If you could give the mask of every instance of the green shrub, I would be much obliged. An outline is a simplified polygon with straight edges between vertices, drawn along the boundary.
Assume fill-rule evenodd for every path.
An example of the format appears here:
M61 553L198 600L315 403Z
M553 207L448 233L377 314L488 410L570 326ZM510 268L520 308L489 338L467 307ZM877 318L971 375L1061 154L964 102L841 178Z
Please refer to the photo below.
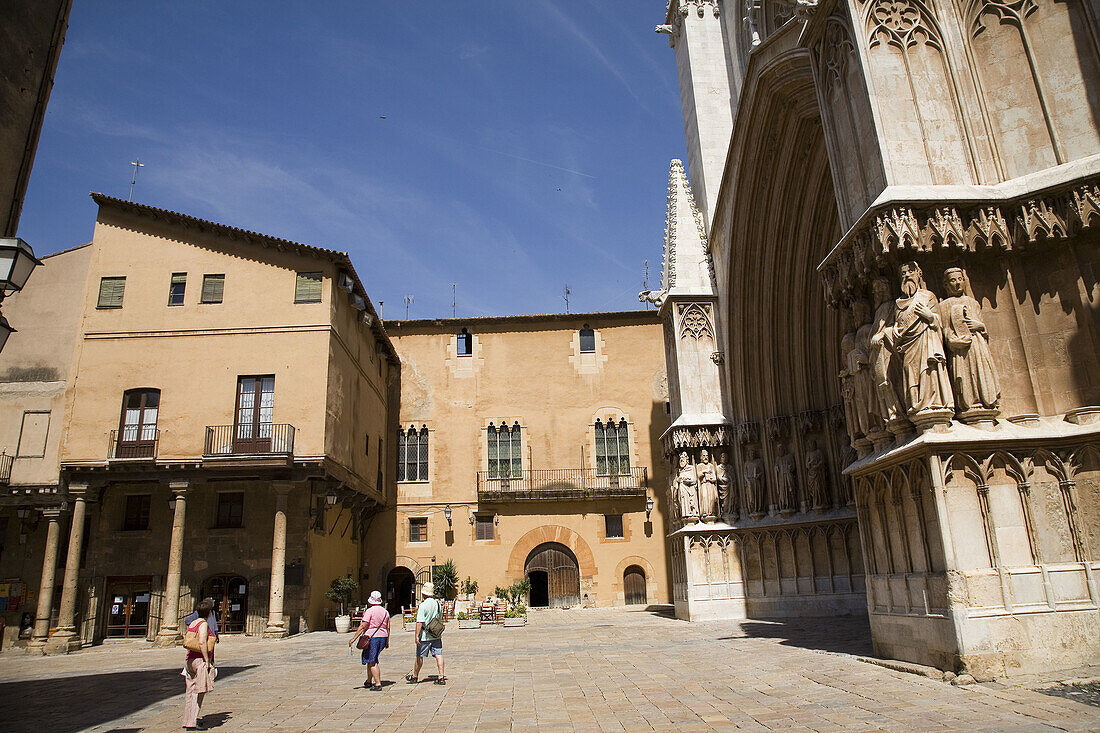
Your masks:
M467 620L467 616L465 612L459 612L455 618L459 621Z
M462 593L469 596L476 596L478 589L478 582L475 580L471 580L471 576L468 576L462 584Z
M324 593L325 598L340 605L340 615L344 615L344 607L352 602L354 596L358 591L359 585L349 574L332 580L329 590Z
M446 599L453 599L456 594L458 583L458 575L456 567L452 559L445 562L433 568L433 583L435 587L436 597Z

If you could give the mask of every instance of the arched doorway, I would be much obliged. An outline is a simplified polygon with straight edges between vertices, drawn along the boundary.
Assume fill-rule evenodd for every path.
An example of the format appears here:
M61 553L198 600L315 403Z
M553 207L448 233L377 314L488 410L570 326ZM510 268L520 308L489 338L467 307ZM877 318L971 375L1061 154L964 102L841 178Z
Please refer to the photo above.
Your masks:
M213 598L217 615L219 633L244 633L247 617L248 582L243 576L230 574L221 574L207 579L203 585L201 598Z
M415 607L415 576L409 568L399 566L392 569L387 576L387 589L386 596L388 609L392 615L400 612L403 607Z
M580 603L580 577L578 563L576 557L570 549L560 543L548 542L537 546L530 553L525 564L525 575L531 582L529 600L530 606L569 607Z
M639 605L647 603L646 584L646 579L644 569L637 565L631 565L625 569L623 578L625 602L626 605Z

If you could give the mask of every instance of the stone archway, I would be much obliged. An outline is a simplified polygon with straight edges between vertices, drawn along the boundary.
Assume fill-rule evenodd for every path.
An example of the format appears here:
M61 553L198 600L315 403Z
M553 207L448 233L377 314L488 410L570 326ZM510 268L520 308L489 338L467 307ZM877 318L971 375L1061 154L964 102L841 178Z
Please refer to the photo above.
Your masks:
M563 546L568 549L576 560L579 574L580 596L580 604L588 606L596 606L597 599L596 566L592 552L586 541L574 531L558 525L544 525L528 532L515 543L510 554L506 572L506 579L510 583L522 580L526 574L528 560L535 549L544 544L553 543Z
M548 542L538 546L530 552L525 564L525 575L531 583L529 601L531 606L554 607L571 607L580 603L580 579L579 568L576 557L570 549L556 542Z
M644 557L635 555L624 557L616 567L613 582L614 601L615 605L628 605L627 598L627 576L630 569L635 568L641 572L641 580L644 586L645 603L657 603L659 598L656 574L653 565Z

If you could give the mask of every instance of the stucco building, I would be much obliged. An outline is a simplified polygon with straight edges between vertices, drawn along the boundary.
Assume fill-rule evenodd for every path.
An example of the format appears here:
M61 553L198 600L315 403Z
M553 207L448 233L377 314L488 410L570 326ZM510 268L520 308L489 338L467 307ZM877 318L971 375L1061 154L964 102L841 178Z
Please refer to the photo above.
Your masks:
M369 536L365 552L393 607L409 605L414 585L428 578L431 565L454 559L460 576L479 581L480 596L528 576L532 606L599 606L668 602L669 592L665 563L665 492L649 490L666 482L657 439L668 425L667 394L659 322L654 311L492 317L386 322L386 328L402 361L396 405L396 503L372 525L395 529Z
M878 654L986 677L1095 662L1100 653L1097 533L1100 529L1100 365L1096 227L1100 220L1100 27L1094 4L993 1L939 4L908 0L731 3L717 0L670 0L660 32L668 35L679 73L692 192L679 190L680 163L673 163L669 223L662 290L644 296L662 305L672 392L718 395L698 409L674 398L669 460L687 464L668 487L682 508L672 538L677 610L686 617L816 613L828 606L851 612L862 597ZM728 452L726 501L715 508L693 506L714 466L699 454ZM683 252L702 255L710 272L681 284ZM693 367L713 351L714 369ZM676 214L696 203L697 221ZM855 524L859 542L839 541Z

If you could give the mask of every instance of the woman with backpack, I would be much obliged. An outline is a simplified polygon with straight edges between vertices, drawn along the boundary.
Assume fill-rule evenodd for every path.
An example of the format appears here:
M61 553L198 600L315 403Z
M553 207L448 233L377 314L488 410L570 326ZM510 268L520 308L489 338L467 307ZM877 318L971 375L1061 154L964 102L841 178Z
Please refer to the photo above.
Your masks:
M362 664L368 666L368 677L363 686L373 691L382 691L379 657L382 650L388 647L390 616L383 606L381 591L375 590L370 595L368 601L368 609L364 612L360 626L348 643L349 647L362 637L357 646L362 650Z

